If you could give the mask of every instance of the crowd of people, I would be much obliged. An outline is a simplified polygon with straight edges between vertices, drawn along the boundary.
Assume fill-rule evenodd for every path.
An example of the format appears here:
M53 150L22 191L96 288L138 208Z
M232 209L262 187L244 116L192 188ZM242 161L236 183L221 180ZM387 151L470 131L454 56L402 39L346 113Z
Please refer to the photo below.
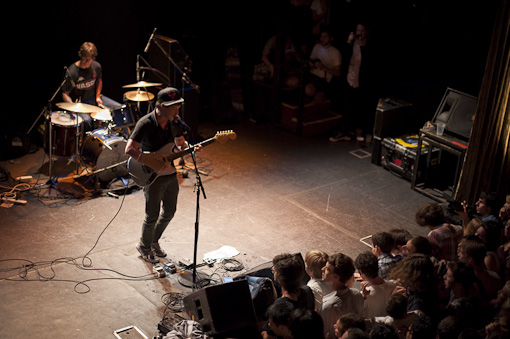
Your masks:
M270 37L262 50L261 65L266 70L264 74L271 79L275 74L275 62L279 64L281 86L286 89L303 88L306 103L318 103L326 100L330 101L330 109L342 114L343 119L339 131L329 139L333 142L348 141L355 137L361 146L365 146L365 140L372 134L373 124L378 97L375 83L378 78L375 71L374 44L370 38L371 20L367 18L360 19L356 22L351 18L345 19L350 15L358 17L357 12L351 8L335 8L331 2L326 0L295 0L290 2L287 15L288 26L285 35L278 40L276 34ZM346 22L342 25L337 22L339 9ZM303 74L296 72L296 65L304 65Z
M309 250L306 255L283 253L272 258L274 282L281 291L265 314L266 322L262 330L262 337L291 339L336 338L413 338L465 339L486 338L497 339L510 337L510 194L502 205L494 193L482 193L472 210L464 203L462 208L455 210L451 207L433 202L426 203L415 211L415 222L429 231L426 236L412 234L404 229L393 229L372 234L372 250L359 253L354 259L342 252L329 254L319 249Z

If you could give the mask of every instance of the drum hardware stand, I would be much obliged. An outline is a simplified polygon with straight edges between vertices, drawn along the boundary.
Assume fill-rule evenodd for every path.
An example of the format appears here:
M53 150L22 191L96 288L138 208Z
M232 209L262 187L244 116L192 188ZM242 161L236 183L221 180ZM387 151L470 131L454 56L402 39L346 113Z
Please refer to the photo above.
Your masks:
M113 164L103 168L88 172L89 173L83 174L79 174L68 177L68 178L75 179L96 174L103 171L108 170L110 169L121 165L127 163L128 160L125 160L118 163Z
M27 131L27 135L29 135L39 119L44 114L46 123L49 128L45 128L45 133L44 140L46 140L46 133L48 133L48 140L49 138L48 146L49 160L48 171L48 175L49 179L46 183L41 185L46 185L53 186L58 183L58 179L52 180L53 162L53 141L51 117L52 107L51 103L62 88L69 77L68 71L64 73L66 74L63 80L48 102L48 104L44 107L39 115L33 123L29 130ZM68 69L65 67L66 70ZM46 141L43 142L46 143Z

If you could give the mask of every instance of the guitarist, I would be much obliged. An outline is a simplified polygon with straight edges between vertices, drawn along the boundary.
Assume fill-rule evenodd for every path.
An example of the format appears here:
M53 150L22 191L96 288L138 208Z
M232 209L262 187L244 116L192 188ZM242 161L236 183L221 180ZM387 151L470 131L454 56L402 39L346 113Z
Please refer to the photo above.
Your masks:
M175 214L179 189L178 181L173 162L154 157L143 152L154 152L172 142L181 150L189 146L183 135L182 125L178 121L178 114L184 100L177 89L168 87L158 92L155 110L142 117L137 123L127 142L125 153L140 163L153 169L159 176L152 184L143 188L145 199L145 217L142 227L142 234L137 249L140 253L143 260L150 263L156 263L160 260L156 257L166 257L166 253L160 246L158 242L167 226Z

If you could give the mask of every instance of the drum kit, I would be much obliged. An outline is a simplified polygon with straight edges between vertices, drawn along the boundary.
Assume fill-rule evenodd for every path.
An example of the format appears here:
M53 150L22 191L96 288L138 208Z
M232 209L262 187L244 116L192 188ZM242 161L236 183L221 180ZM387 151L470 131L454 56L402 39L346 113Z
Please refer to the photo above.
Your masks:
M103 107L82 103L72 103L62 102L55 105L61 110L50 113L49 139L47 150L50 156L50 169L53 164L53 156L61 158L75 158L84 165L87 171L86 175L94 174L103 182L109 182L118 177L126 177L128 173L126 162L128 158L124 151L127 143L127 133L136 123L140 116L136 105L142 102L149 102L154 99L154 95L146 90L147 87L153 87L163 85L159 83L152 83L140 81L136 83L123 86L123 88L137 88L124 94L125 104L114 108ZM93 130L89 132L83 133L83 118L78 114L90 114Z

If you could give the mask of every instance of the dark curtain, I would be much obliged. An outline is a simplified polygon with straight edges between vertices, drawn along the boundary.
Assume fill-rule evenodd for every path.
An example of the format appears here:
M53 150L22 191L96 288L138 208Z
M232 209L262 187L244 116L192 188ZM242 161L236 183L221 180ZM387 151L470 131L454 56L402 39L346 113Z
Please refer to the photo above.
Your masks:
M498 192L501 198L510 193L510 150L509 146L510 134L510 9L510 0L500 0L499 7L497 13L485 71L478 99L478 105L469 143L455 198L459 201L465 200L471 204L475 202L482 192Z

